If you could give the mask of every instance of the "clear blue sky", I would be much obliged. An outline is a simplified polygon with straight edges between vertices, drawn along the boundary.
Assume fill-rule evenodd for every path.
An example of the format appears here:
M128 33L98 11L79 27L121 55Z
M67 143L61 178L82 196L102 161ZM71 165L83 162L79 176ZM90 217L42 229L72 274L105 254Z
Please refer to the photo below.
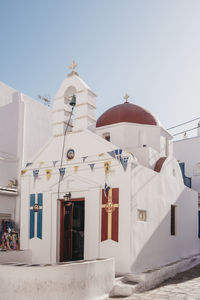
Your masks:
M77 70L80 76L98 96L97 101L97 117L108 108L123 102L123 97L126 92L131 96L130 101L151 110L160 120L166 128L181 122L200 116L200 0L15 0L0 0L0 81L5 83L34 98L39 94L44 95L49 93L53 98L61 82L69 71L68 67L73 59L79 64Z

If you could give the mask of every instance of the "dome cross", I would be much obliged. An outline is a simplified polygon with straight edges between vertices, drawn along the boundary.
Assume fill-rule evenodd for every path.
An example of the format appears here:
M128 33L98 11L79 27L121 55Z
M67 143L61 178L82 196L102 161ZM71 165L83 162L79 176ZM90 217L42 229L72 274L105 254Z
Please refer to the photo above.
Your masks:
M125 103L128 103L128 99L130 96L126 93L124 97L122 98L125 99Z

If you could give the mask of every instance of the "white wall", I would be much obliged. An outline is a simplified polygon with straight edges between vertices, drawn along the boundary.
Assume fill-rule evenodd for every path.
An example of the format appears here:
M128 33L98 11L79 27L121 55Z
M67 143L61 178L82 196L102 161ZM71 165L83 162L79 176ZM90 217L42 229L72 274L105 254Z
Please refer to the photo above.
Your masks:
M19 187L20 190L20 172L27 162L31 161L35 152L37 152L51 136L52 132L51 115L51 108L47 107L42 104L19 92L1 82L0 83L0 141L1 139L0 148L0 186L7 186L9 180L18 179ZM16 222L19 223L19 217L20 197L16 198L13 198L11 202L8 201L6 206L6 200L0 202L0 211L10 211ZM6 197L2 195L1 198ZM15 213L13 216L13 210Z
M111 258L106 260L93 261L74 264L65 264L54 266L18 266L0 265L0 278L2 286L1 289L1 295L2 299L10 300L14 298L16 300L26 300L28 299L33 300L37 299L44 300L48 299L53 300L55 299L60 300L66 299L75 300L79 299L84 300L91 300L98 299L108 294L112 287L114 282L114 262Z
M197 193L187 188L183 184L180 169L175 159L168 158L164 164L160 174L147 169L143 171L141 167L132 168L132 193L131 220L132 224L131 245L131 252L132 260L130 264L132 272L140 272L146 270L155 268L198 253L200 248L200 243L198 237L198 214ZM176 205L176 232L175 236L171 236L170 230L171 222L171 204ZM147 222L137 220L137 209L144 209L147 213ZM175 177L173 174L173 168L175 171Z
M179 162L185 162L185 175L189 177L192 177L192 189L196 190L196 191L200 192L200 171L198 176L196 172L195 174L195 164L200 163L200 159L199 155L200 151L200 137L198 136L196 137L190 138L177 141L174 141L173 145L174 147L174 155Z

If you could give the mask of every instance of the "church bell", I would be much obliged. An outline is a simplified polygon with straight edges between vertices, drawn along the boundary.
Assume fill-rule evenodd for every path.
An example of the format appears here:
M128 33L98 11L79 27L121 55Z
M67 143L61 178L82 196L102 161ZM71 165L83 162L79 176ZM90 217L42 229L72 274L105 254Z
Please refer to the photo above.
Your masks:
M71 105L73 108L76 104L76 96L73 94L71 101L70 100L69 105Z

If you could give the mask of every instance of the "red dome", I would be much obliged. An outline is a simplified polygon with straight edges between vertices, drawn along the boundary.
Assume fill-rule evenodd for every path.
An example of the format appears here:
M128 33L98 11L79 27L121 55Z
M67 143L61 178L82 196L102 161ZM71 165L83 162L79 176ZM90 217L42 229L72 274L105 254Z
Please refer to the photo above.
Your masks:
M98 127L124 122L152 125L158 125L158 122L154 116L149 112L141 107L130 103L126 102L123 104L117 105L109 109L98 118L96 125L96 127Z

